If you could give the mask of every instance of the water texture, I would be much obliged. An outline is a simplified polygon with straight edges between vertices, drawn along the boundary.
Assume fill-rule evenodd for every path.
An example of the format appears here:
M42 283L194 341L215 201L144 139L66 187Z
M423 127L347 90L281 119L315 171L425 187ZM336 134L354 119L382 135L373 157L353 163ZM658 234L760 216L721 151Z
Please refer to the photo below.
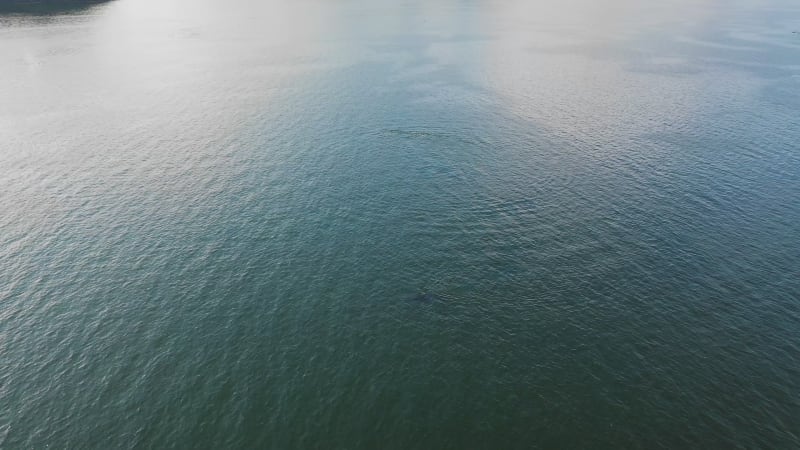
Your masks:
M95 5L3 11L0 15L0 448L270 448L275 449L800 448L800 34L800 4L789 0L547 1L118 0Z

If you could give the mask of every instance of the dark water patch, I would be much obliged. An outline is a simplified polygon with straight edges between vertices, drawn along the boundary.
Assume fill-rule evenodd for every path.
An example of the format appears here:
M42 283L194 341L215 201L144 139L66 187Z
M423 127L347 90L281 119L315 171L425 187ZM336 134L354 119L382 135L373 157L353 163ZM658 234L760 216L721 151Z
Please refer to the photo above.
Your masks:
M426 304L430 304L436 301L440 301L440 297L434 293L426 291L427 292L421 292L416 294L410 298L410 301L418 303Z

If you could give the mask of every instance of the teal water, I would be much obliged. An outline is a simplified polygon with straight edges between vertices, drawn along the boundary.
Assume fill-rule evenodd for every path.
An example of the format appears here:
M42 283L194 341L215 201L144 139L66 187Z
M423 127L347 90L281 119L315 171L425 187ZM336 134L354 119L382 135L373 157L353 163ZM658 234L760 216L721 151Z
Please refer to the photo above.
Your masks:
M0 25L0 448L528 449L533 448L800 448L800 34L800 4L786 0L671 0L663 2L564 0L388 1L118 0L93 6L3 10Z

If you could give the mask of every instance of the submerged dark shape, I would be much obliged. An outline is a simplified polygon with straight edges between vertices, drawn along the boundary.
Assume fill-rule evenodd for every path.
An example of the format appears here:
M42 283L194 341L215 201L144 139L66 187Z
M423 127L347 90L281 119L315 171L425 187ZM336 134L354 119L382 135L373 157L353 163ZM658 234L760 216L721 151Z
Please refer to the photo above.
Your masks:
M438 296L428 291L423 291L425 292L420 292L415 295L412 299L412 301L423 303L431 303L438 299Z

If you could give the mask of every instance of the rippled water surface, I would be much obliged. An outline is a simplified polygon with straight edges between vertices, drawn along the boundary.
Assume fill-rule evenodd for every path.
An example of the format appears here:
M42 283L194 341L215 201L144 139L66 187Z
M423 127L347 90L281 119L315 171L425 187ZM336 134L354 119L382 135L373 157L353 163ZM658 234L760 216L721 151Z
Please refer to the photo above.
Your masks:
M0 13L0 448L270 448L275 449L800 448L800 33L800 3L787 0L669 0L665 2L565 0L341 0L117 0L87 7L4 7Z

